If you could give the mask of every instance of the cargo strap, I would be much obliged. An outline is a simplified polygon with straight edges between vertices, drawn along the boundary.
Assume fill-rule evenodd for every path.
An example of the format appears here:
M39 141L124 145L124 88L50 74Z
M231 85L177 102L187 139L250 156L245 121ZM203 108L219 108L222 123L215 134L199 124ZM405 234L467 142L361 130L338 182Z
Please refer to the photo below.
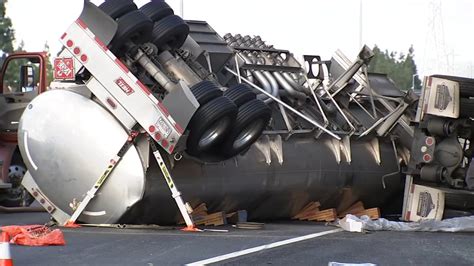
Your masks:
M193 232L198 231L202 231L195 227L194 223L186 205L181 197L181 194L177 188L164 161L162 156L155 143L154 140L150 140L150 145L154 156L156 160L166 182L172 194L173 199L174 198L182 216L187 226L187 227L181 230L185 231L189 231Z
M129 136L127 140L113 159L110 160L109 164L106 169L102 174L97 180L91 189L87 192L85 197L80 203L72 215L69 219L63 226L70 227L79 227L75 222L81 214L85 209L89 203L95 196L97 192L105 182L110 175L126 153L138 135L138 131L132 131Z

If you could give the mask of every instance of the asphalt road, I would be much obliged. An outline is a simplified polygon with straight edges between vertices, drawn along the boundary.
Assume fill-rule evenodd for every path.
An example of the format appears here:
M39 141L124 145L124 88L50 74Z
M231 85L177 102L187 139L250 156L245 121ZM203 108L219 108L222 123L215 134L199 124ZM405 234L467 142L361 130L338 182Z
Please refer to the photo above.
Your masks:
M218 228L230 230L226 233L209 232L187 233L172 229L158 230L95 228L63 229L67 243L66 246L34 247L12 246L11 250L15 265L181 265L297 237L335 229L324 224L303 222L268 223L263 230L243 230L230 227ZM453 263L457 265L474 265L474 234L460 233L424 233L378 232L367 234L337 232L300 242L274 248L219 262L218 264L235 265L326 265L330 262L357 263L372 263L380 265L444 265ZM43 213L24 214L0 214L0 225L25 224L41 224L48 221L48 215Z

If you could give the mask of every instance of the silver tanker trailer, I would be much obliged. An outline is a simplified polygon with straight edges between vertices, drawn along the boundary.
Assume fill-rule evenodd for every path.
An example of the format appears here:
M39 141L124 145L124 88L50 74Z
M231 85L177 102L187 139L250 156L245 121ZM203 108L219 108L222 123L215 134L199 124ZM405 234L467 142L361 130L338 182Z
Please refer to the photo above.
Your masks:
M335 207L361 200L369 207L391 206L399 202L405 173L413 175L416 180L455 188L463 193L464 206L473 209L466 179L471 137L470 107L448 117L442 115L451 110L449 101L459 101L459 94L471 93L472 80L451 80L447 77L436 78L457 84L457 94L444 95L446 88L437 93L444 99L438 114L417 107L431 104L424 92L421 99L412 92L400 92L385 75L367 73L367 66L374 54L365 46L353 62L338 50L331 60L324 61L318 56L304 55L305 62L298 62L290 51L275 48L260 37L237 34L218 35L205 21L184 21L164 2L151 2L139 8L131 0L108 0L98 7L86 1L81 15L60 38L64 48L55 60L55 79L50 90L36 97L24 111L18 130L19 146L28 170L22 185L61 223L65 223L86 197L92 199L77 220L86 223L176 223L181 217L163 174L167 168L186 202L205 202L210 210L230 212L245 209L252 220L290 218L310 201L319 201L323 207ZM90 189L105 170L108 176L100 180L102 187L90 196ZM165 163L155 160L156 151ZM430 145L422 144L431 137Z

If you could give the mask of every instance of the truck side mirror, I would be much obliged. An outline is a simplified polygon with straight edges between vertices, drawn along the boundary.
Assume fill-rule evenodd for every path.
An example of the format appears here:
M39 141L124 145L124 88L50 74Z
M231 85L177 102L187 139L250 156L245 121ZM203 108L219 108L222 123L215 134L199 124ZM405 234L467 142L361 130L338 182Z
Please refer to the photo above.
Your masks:
M34 90L35 86L35 71L32 65L22 65L20 68L20 83L21 91L24 92L29 92Z

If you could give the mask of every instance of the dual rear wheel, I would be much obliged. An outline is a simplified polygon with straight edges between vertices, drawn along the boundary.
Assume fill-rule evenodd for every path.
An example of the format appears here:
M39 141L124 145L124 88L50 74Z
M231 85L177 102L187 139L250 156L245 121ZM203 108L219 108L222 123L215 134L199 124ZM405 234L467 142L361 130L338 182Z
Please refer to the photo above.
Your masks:
M223 93L218 85L210 81L203 81L194 85L191 90L200 105L188 125L187 153L195 157L206 160L221 160L230 158L247 150L259 137L271 118L271 110L266 104L256 98L255 94L247 85L239 84L232 87ZM189 34L189 27L180 17L175 15L170 6L164 2L151 1L138 9L132 0L107 0L98 7L118 22L118 29L110 45L113 52L120 56L124 52L124 48L127 43L141 44L147 42L152 42L161 50L173 50L181 47Z
M164 50L176 49L182 46L186 39L189 33L189 26L178 16L174 15L174 11L167 3L153 1L146 4L139 9L137 7L132 0L107 0L98 7L116 21L117 21L118 27L117 31L111 43L110 48L116 53L120 54L124 45L130 41L136 44L141 44L145 42L153 42L159 49Z
M189 134L187 144L187 153L193 156L206 160L222 160L230 158L243 152L249 148L259 137L271 118L271 111L269 107L261 101L257 99L255 93L250 90L247 86L240 84L229 89L222 94L217 85L209 81L204 81L194 85L191 89L201 106L193 117L189 125ZM216 108L218 104L220 108Z

